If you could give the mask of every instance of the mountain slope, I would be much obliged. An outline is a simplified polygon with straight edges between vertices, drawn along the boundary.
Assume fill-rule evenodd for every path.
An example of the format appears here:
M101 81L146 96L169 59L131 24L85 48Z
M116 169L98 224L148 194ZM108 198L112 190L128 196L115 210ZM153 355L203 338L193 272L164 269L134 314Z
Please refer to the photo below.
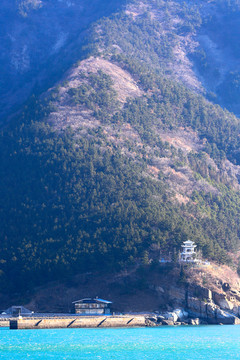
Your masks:
M21 106L33 92L38 93L46 89L58 79L66 69L74 63L81 55L80 49L85 43L85 31L92 23L104 15L107 15L116 9L121 5L121 1L104 1L94 0L90 2L83 0L62 1L54 0L3 0L0 5L1 13L1 27L0 34L1 38L0 51L0 65L5 70L0 73L0 111L1 121L6 121L6 117Z
M122 11L100 20L86 30L84 42L88 44L87 56L85 47L78 49L80 59L49 89L38 96L32 96L24 106L1 131L1 161L0 174L1 204L0 285L6 291L25 290L50 279L58 279L81 272L95 270L113 272L130 265L148 264L150 258L157 261L160 254L170 254L175 259L181 243L189 237L196 242L204 257L223 263L232 263L228 253L236 251L239 246L239 162L239 118L204 98L204 89L187 56L186 50L194 46L192 38L201 24L200 10L209 5L202 1L197 14L195 6L174 2L150 1L134 1L129 3Z

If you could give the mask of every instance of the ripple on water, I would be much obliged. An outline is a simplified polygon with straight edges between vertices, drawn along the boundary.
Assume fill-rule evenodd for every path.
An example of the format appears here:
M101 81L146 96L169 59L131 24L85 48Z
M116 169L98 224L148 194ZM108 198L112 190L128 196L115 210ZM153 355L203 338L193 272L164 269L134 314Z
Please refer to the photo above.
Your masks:
M73 329L39 330L19 330L15 331L4 328L0 329L0 359L13 360L39 359L74 360L96 359L105 360L124 360L128 359L133 360L158 359L165 360L196 360L205 359L217 360L240 359L240 345L239 341L240 333L240 326L201 326L199 327L172 327L150 328L122 329Z

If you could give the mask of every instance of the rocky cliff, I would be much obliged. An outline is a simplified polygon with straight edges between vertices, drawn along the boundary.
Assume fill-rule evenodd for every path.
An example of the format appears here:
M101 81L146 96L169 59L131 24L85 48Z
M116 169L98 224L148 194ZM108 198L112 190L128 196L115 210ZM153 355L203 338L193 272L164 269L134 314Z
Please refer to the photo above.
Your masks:
M236 274L232 273L232 278L228 278L230 282L226 282L226 277L219 279L219 272L220 268L217 268L216 265L212 265L207 269L190 269L187 275L189 280L187 282L184 287L170 287L168 294L171 300L175 306L179 306L183 308L188 312L188 316L192 318L198 318L210 324L240 324L240 292L239 281ZM208 277L208 279L205 286L202 285L200 279L201 276Z

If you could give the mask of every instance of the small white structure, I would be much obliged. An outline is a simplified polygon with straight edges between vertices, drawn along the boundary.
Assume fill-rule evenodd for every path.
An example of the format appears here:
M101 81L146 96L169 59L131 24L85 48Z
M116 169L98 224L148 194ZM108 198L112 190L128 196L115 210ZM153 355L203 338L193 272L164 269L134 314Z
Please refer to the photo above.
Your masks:
M182 246L183 250L180 255L180 261L183 262L200 262L198 261L200 260L196 259L196 255L195 248L198 246L192 241L188 240L184 242Z

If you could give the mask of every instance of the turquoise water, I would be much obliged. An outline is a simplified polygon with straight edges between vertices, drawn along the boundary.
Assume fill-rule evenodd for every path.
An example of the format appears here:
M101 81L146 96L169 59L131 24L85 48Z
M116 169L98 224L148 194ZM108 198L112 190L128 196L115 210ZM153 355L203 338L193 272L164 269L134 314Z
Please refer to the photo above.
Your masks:
M39 359L43 360L48 359L61 360L66 359L77 360L87 359L102 360L119 360L166 359L171 360L214 359L218 360L223 359L240 359L240 326L202 326L198 327L172 327L150 328L122 329L70 329L48 330L16 330L0 329L0 359L15 360Z

